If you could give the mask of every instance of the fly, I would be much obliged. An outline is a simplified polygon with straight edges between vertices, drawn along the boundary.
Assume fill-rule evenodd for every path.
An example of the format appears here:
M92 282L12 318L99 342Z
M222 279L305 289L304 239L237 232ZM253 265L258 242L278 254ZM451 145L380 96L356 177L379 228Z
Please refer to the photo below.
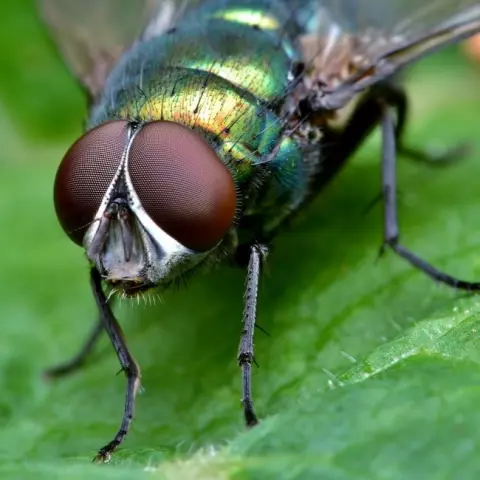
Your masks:
M419 160L442 162L452 157L454 150L435 158L402 143L409 101L395 75L406 66L445 45L465 39L480 31L480 7L477 0L433 0L421 6L417 0L218 0L207 1L105 0L39 0L39 7L63 55L87 93L90 109L84 135L71 146L59 166L54 187L55 208L61 225L71 240L84 248L91 268L90 282L100 317L82 351L71 362L49 370L50 377L70 373L80 366L103 331L107 331L127 380L125 410L119 431L112 440L99 450L95 459L106 462L128 434L140 381L140 369L129 351L105 292L114 291L130 296L151 288L166 289L185 274L208 269L227 259L236 259L247 274L242 334L237 358L242 371L244 416L247 427L258 424L252 397L251 372L259 277L273 240L299 210L304 208L338 172L375 126L382 126L382 197L384 208L384 248L389 248L431 277L453 287L473 291L480 290L480 284L457 279L436 269L400 243L396 199L396 153L403 152Z

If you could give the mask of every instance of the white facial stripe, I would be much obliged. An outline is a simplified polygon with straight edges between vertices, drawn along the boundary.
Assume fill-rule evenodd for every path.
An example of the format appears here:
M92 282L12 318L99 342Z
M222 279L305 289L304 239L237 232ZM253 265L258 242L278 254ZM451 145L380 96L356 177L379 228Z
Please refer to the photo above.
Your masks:
M127 154L124 165L123 173L129 196L128 200L129 206L132 211L147 232L158 245L160 245L164 253L167 257L186 254L191 254L195 253L178 242L174 238L169 235L156 224L147 213L143 207L139 198L134 188L129 172L128 163L129 159Z
M127 133L126 143L120 164L108 188L96 213L94 220L84 236L83 241L83 247L87 250L94 238L100 225L100 221L104 214L111 200L113 192L123 171L125 162L127 158L133 140L140 129L132 130L130 126Z

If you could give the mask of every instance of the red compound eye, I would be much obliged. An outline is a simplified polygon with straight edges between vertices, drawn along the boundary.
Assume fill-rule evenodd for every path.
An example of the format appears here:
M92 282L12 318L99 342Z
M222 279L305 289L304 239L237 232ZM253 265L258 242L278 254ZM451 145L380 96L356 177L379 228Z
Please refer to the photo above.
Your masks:
M236 191L234 181L230 172L204 138L187 127L176 123L159 121L148 124L139 131L132 144L129 157L129 171L133 186L145 211L159 227L186 247L196 251L205 251L215 246L227 232L233 223L236 206Z
M113 121L101 125L89 131L74 143L64 156L57 172L54 188L54 204L59 221L65 231L75 243L82 245L83 236L92 221L120 165L127 139L128 123L124 121Z

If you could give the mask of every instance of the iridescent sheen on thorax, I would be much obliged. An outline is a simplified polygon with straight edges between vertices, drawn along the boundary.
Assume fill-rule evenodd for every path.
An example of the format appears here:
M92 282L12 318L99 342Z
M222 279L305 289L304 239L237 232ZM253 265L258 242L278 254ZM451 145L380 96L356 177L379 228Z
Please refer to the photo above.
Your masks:
M123 56L109 77L99 103L93 108L89 127L117 118L146 122L160 120L177 122L190 127L206 137L233 174L242 194L243 216L251 215L258 219L258 230L272 229L299 204L306 193L308 177L300 148L292 138L281 138L280 102L292 77L291 67L296 55L289 38L288 21L284 18L289 13L281 1L272 9L272 0L262 2L228 1L211 2L208 7L191 12L171 32L138 44Z

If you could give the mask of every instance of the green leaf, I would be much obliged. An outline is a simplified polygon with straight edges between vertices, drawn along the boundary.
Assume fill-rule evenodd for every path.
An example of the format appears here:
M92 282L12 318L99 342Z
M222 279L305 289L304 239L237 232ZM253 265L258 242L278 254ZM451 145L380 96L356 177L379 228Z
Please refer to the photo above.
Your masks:
M83 252L66 238L56 221L52 203L52 183L60 157L79 133L84 113L80 95L35 20L31 2L9 2L0 51L5 62L0 77L0 226L1 275L0 304L2 331L0 342L0 477L5 478L109 478L282 479L305 478L340 479L477 478L480 473L478 454L480 439L480 390L479 299L437 285L390 252L377 261L382 236L380 207L363 212L380 191L379 146L377 134L299 220L295 227L278 238L260 291L258 321L272 336L256 331L255 347L260 368L254 370L254 398L262 423L248 432L242 426L240 376L235 358L240 333L244 272L226 267L193 280L185 290L166 292L155 305L123 302L118 312L129 344L142 368L143 393L139 396L133 429L109 466L92 465L90 461L96 450L110 439L119 427L125 384L110 344L104 339L92 363L79 374L52 384L42 380L41 370L74 354L96 318ZM472 156L446 168L433 168L401 158L398 168L402 241L419 255L448 272L469 280L480 279L480 199L475 181L480 178L478 112L480 108L479 71L469 66L454 49L423 62L408 79L413 107L408 139L412 145L450 145L462 140L472 140Z

